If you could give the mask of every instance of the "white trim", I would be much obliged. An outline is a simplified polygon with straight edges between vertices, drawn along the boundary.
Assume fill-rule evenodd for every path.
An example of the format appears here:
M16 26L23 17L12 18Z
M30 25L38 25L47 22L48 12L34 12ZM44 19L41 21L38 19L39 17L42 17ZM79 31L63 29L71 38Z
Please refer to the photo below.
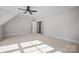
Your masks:
M4 35L4 37L14 36L19 35L25 34L29 34L29 32L23 32L25 33L21 33L9 34Z
M69 41L75 43L79 43L79 41L67 38L60 36L56 35L44 34L45 35L50 37L54 37L64 40Z

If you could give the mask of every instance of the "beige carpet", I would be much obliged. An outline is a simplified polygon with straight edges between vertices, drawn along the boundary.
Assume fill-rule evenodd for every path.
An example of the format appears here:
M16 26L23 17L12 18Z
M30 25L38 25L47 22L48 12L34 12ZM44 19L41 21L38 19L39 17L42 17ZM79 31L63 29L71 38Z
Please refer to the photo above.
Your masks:
M45 36L35 33L33 33L29 34L31 33L27 34L18 35L14 36L6 37L4 39L0 41L0 52L3 53L57 53L72 52L78 52L78 48L76 47L79 45L71 42L68 42L57 38L53 38Z

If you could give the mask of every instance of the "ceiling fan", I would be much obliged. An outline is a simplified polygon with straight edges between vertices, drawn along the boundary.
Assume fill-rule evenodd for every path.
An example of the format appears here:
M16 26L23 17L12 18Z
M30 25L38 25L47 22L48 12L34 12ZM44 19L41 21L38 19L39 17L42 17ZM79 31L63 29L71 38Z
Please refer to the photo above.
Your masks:
M18 8L20 10L24 11L23 14L26 14L28 11L32 16L33 14L33 12L38 12L36 10L32 10L31 11L30 6L26 6L28 7L26 9Z

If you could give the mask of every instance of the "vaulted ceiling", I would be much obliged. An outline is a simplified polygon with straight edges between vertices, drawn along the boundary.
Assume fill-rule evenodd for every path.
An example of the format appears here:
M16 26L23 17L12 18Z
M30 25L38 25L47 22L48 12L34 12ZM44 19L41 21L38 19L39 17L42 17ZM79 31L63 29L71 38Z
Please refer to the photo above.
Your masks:
M18 14L13 12L0 8L0 25L2 25L17 15Z
M31 9L39 11L35 13L34 12L32 16L37 17L35 18L40 18L49 16L53 14L62 10L68 9L73 7L71 6L31 6ZM22 12L24 12L18 9L19 8L27 8L24 6L0 6L0 8L14 12L18 13ZM28 16L28 13L27 14Z

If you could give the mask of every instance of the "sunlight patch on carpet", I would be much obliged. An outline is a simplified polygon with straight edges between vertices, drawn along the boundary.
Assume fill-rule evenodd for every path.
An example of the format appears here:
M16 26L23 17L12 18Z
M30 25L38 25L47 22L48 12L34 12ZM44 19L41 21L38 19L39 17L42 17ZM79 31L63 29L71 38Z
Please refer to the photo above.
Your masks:
M18 44L19 43L15 44L14 44L3 46L0 47L0 52L3 52L8 53L6 52L13 53L21 53L23 50L23 53L44 53L54 50L54 48L38 40L33 40L35 41L22 42Z

